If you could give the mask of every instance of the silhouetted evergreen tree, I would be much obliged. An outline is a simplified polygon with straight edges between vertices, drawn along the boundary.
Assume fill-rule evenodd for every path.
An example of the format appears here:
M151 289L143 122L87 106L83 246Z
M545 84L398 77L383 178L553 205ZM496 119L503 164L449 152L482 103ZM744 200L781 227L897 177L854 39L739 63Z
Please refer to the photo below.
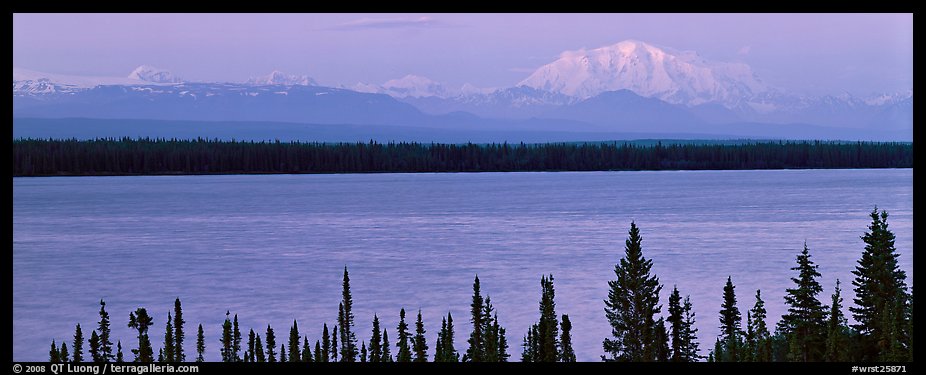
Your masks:
M197 350L197 355L196 362L204 362L205 344L204 331L202 325L203 324L199 324L197 331L197 342L196 346Z
M103 362L102 357L100 351L99 337L95 331L91 331L91 337L89 341L89 352L91 356L91 360L96 363Z
M259 334L256 334L255 341L255 361L261 363L266 362L266 358L261 338Z
M663 362L667 362L669 359L670 353L668 332L666 331L664 318L661 318L656 321L653 338L653 354L656 361Z
M139 308L134 312L130 313L128 327L136 329L138 332L138 348L131 351L135 354L135 362L154 362L153 351L147 331L153 323L153 318L149 316L145 308Z
M51 347L49 353L49 357L50 357L49 361L52 363L60 363L61 359L59 349L54 340L53 340L51 344Z
M314 352L314 358L315 362L324 362L325 359L322 353L320 342L321 341L317 340L316 341Z
M817 280L820 274L817 270L818 266L810 259L809 250L805 242L801 254L797 256L797 266L790 268L799 274L797 278L790 278L796 284L795 288L786 289L785 302L789 306L788 313L784 315L779 323L782 331L788 338L791 345L789 356L791 361L809 362L821 360L825 348L824 344L825 332L825 308L816 297L823 290Z
M412 340L412 344L415 358L414 359L415 362L427 362L428 354L427 355L428 346L426 342L425 331L422 319L421 311L419 308L415 327L416 325L416 332Z
M336 325L332 331L330 352L332 357L331 360L333 362L338 362L339 345L338 344L338 333L339 329Z
M382 350L383 348L383 356L380 362L393 362L393 357L392 359L390 345L388 338L387 330L384 328L382 333L383 341Z
M298 329L298 325L295 319L291 327L288 344L289 350L289 355L286 360L289 362L297 362L301 361L299 348L300 342L300 335Z
M555 295L553 281L553 274L548 277L542 276L541 281L542 293L539 307L540 313L540 319L538 323L538 345L537 362L554 362L558 361L561 354L559 349L558 332L558 324L555 308Z
M439 331L435 349L435 362L459 362L459 355L454 347L454 332L452 320L452 315L448 312L448 316L442 319L441 330Z
M847 325L847 320L842 311L843 300L841 296L841 282L837 279L834 292L832 295L830 310L827 321L827 327L824 360L830 362L845 362L849 361L849 329Z
M365 342L361 342L361 351L360 362L364 363L367 362L367 356L368 354Z
M176 342L174 336L174 328L172 324L173 319L169 311L167 321L163 347L164 361L169 362L175 362L175 346Z
M400 311L400 321L397 327L397 353L396 362L411 362L412 358L409 343L409 337L408 326L405 320L405 311L403 307Z
M340 308L341 312L341 318L338 322L338 326L340 330L341 342L341 357L343 362L356 362L356 358L358 354L357 341L356 335L354 331L354 316L352 312L352 298L350 288L350 281L347 268L345 265L343 276L342 285L342 299Z
M478 275L475 278L473 286L473 294L471 306L471 320L473 327L470 337L468 341L469 347L466 353L463 357L463 362L484 362L485 346L483 335L484 333L484 300L480 293L480 287Z
M286 362L286 357L287 359L286 353L285 344L280 343L280 361L281 363Z
M69 357L69 353L66 344L66 342L62 342L59 352L61 362L65 362L65 363L70 361Z
M767 312L764 306L764 302L761 298L761 291L757 290L755 296L756 300L752 309L748 312L749 316L748 330L751 334L751 338L747 338L747 349L751 355L747 360L761 362L768 362L772 361L772 344L770 334L766 325Z
M220 339L222 346L220 350L222 358L222 362L233 362L235 358L233 352L233 341L232 324L230 318L230 311L226 311L226 318L223 324L222 335Z
M380 323L377 315L375 313L372 323L372 329L369 348L370 356L370 362L380 362L382 358L382 340L380 327Z
M320 362L329 362L331 354L331 340L328 327L325 322L323 327L322 344L322 359L320 360L316 359Z
M99 351L100 361L105 362L112 362L114 357L112 351L112 343L110 339L110 320L109 315L105 310L105 303L101 298L100 303L100 312L99 310L100 320L98 325L99 337Z
M269 363L276 363L276 352L275 354L276 342L275 333L270 324L268 324L266 332L267 359Z
M636 224L632 221L628 239L625 243L625 255L615 267L616 280L608 281L610 289L605 304L606 316L612 328L612 338L606 338L603 343L604 350L610 354L610 358L602 358L609 361L653 361L656 353L652 350L655 325L654 317L661 309L659 303L659 293L662 287L657 277L650 275L652 261L643 257L641 245L642 238Z
M576 358L574 350L572 346L571 331L572 326L568 314L563 314L562 319L560 324L561 330L560 344L561 348L560 361L565 362L576 362Z
M720 362L737 362L741 360L740 349L742 346L741 337L742 333L741 326L741 315L736 304L735 287L730 276L728 278L723 291L723 301L720 313L721 332L720 345L715 345L714 356L715 361Z
M83 354L83 342L84 340L82 331L79 323L76 325L74 337L72 345L73 349L73 358L72 362L76 363L80 363L84 361Z
M247 349L245 352L244 358L245 362L256 362L256 356L255 349L256 341L255 334L253 329L249 329L248 340L247 345Z
M237 314L235 314L233 324L233 336L232 357L231 355L232 360L236 362L240 362L241 358L239 354L241 349L241 343L242 337L239 329L238 318Z
M181 301L176 297L174 305L174 342L175 340L174 349L174 357L177 362L185 362L186 360L183 344L185 339L184 326L185 321L182 316L182 312Z
M898 325L905 325L904 314L896 314L897 301L906 302L906 274L898 267L894 235L888 227L886 210L879 213L876 206L870 215L872 221L867 231L861 238L866 244L865 249L853 273L856 277L852 282L856 296L854 302L857 307L848 307L857 323L853 326L861 335L861 360L886 360L890 355L894 341L900 341L902 346L907 340L903 331L895 332Z
M124 362L124 358L122 350L121 341L122 340L118 340L117 343L117 350L116 357L115 359L117 363L121 363Z

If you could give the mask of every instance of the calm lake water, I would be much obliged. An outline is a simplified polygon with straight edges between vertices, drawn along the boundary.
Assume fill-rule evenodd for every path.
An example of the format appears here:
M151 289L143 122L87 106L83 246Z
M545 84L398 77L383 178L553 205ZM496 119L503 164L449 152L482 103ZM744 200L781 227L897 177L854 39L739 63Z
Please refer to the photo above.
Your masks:
M887 170L830 170L501 173L13 178L13 360L47 361L50 341L71 343L75 324L80 323L87 339L98 321L99 299L104 298L113 320L113 341L121 339L127 359L138 342L127 325L129 311L145 306L157 324L149 331L156 349L162 346L166 319L176 297L183 301L188 359L195 356L195 326L204 324L208 360L219 360L219 337L226 310L238 315L244 334L250 327L263 336L269 322L282 343L294 318L312 343L321 335L322 322L335 325L343 266L349 267L359 339L368 340L374 311L389 330L393 345L400 307L407 309L410 321L421 308L432 355L441 317L451 311L456 322L456 350L465 351L469 332L468 313L474 274L480 277L484 295L489 294L508 335L512 360L519 360L522 337L539 316L540 276L554 274L557 313L571 315L575 350L580 360L599 360L602 340L611 333L603 309L615 263L621 258L630 223L634 219L642 231L644 255L654 261L653 270L665 286L661 295L665 315L668 295L674 284L693 301L704 356L718 333L722 288L728 275L733 277L741 312L751 308L756 290L761 288L773 326L785 309L783 298L804 240L822 274L823 302L828 304L836 278L842 279L846 305L852 305L851 271L865 246L859 237L867 230L873 206L888 210L902 267L912 285L913 225L913 169Z

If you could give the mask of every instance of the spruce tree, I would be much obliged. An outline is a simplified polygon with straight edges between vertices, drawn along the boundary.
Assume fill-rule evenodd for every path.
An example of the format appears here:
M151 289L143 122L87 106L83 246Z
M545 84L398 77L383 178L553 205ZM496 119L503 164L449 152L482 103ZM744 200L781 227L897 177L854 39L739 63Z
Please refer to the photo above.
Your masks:
M276 355L275 351L276 345L275 335L274 331L268 323L266 334L267 358L269 363L276 363Z
M322 354L320 342L321 341L317 340L316 341L314 352L314 358L315 362L324 362L324 358Z
M66 342L62 342L61 347L59 352L60 356L60 360L65 363L69 362L69 353L66 344Z
M510 357L508 350L509 346L507 341L505 328L500 326L497 315L497 313L494 318L493 330L497 338L497 342L496 347L497 353L495 356L498 362L507 362Z
M337 324L340 329L341 343L341 357L343 362L356 362L356 358L358 354L357 339L354 330L354 316L352 312L352 298L350 288L350 281L347 268L345 265L343 276L342 287L341 315L342 317Z
M256 346L255 338L255 334L252 328L249 331L248 338L247 349L244 356L245 362L255 362L256 355L255 350L255 344Z
M537 337L538 344L537 362L555 362L559 360L561 353L559 348L558 331L558 323L555 308L555 295L553 283L553 274L548 277L542 275L541 282L542 293L539 307L540 315L540 319L538 323L538 329L539 337Z
M197 332L197 342L196 346L197 350L197 355L196 362L204 362L205 344L204 331L202 325L203 324L199 324Z
M147 333L149 328L153 323L153 318L149 316L145 308L139 308L134 312L130 313L128 327L136 329L138 332L138 348L131 351L135 354L135 362L143 362L148 363L154 361L153 350Z
M790 336L788 341L792 343L789 355L792 361L808 362L820 360L825 349L824 345L825 329L825 313L826 309L816 297L823 290L817 280L820 274L817 270L818 266L810 259L809 250L805 242L802 252L797 257L797 266L790 268L799 274L797 278L792 277L791 280L796 284L795 288L786 289L785 302L789 306L788 313L783 316L780 323L786 335Z
M336 325L332 331L330 352L331 356L331 362L338 362L339 349L338 339L338 335L339 329Z
M764 302L761 297L761 291L757 290L755 296L756 300L752 309L748 312L750 319L748 329L752 334L751 346L749 350L752 355L750 360L758 362L768 362L772 361L772 345L770 334L766 325L767 312L764 306Z
M563 313L560 325L561 327L561 332L560 345L561 347L560 362L576 362L576 358L574 350L572 346L571 331L572 326L568 315Z
M415 324L416 328L416 333L412 340L412 344L415 358L414 359L415 362L427 362L428 355L427 353L428 347L425 335L426 331L424 328L422 319L421 310L418 310L417 320Z
M715 347L715 360L719 362L737 362L741 360L740 356L741 336L742 332L741 327L741 315L736 304L735 287L730 276L728 279L723 290L723 299L722 308L720 312L721 345L719 350Z
M825 347L824 360L828 362L845 362L849 361L848 350L849 352L849 336L847 324L847 320L842 311L843 299L841 296L841 283L837 278L834 292L832 295L830 310L827 321L827 330Z
M280 361L281 363L286 362L286 357L287 359L286 353L285 344L280 343Z
M522 343L522 349L521 362L535 362L536 356L536 340L534 339L533 332L536 331L536 322L528 330L527 334L523 336Z
M175 347L174 328L172 324L173 319L169 311L166 326L163 348L165 360L167 362L175 362Z
M329 362L330 354L331 341L330 339L329 330L326 323L324 323L322 339L322 359L318 362Z
M484 348L483 329L485 317L483 316L484 308L484 300L480 293L480 285L478 275L475 278L473 286L473 294L471 306L471 321L473 328L468 342L469 346L464 357L464 362L484 362Z
M50 359L48 360L52 363L60 363L61 359L59 349L54 340L53 340L51 344L51 347L49 353Z
M655 361L666 362L669 360L670 353L668 332L666 331L664 318L660 317L656 322L653 338L653 354Z
M183 344L185 336L184 329L184 325L185 321L182 316L182 312L181 301L176 297L174 305L174 338L175 342L174 347L174 357L177 362L185 362L186 360Z
M445 333L443 345L443 349L445 354L445 360L448 362L459 362L459 352L455 349L454 340L455 333L454 330L452 315L448 311L447 322L447 329Z
M80 363L84 361L83 354L83 342L84 340L81 328L79 323L76 325L74 337L72 345L73 351L73 357L72 362L76 363Z
M686 296L683 306L684 314L685 317L682 332L682 342L686 344L682 346L683 354L681 357L683 361L692 362L699 361L702 357L699 353L699 341L697 335L698 328L694 328L695 322L695 316L689 296Z
M102 357L100 351L99 337L94 329L91 334L89 342L89 354L90 352L92 362L96 363L103 362Z
M412 358L409 343L409 337L408 326L405 320L405 311L403 307L400 311L400 321L397 327L397 353L396 362L411 362Z
M226 313L226 318L223 324L222 335L220 339L222 346L220 350L222 358L222 362L234 362L233 349L233 341L232 324L230 318L230 313L228 310Z
M112 343L110 339L110 319L109 315L105 310L105 303L101 298L100 303L101 307L99 312L100 320L98 327L99 335L99 350L100 360L103 362L112 362L114 357L112 351Z
M159 353L157 359L157 363L164 363L165 361L163 348L161 348L160 350L159 348Z
M384 328L382 333L383 341L382 347L383 351L381 362L393 362L393 357L392 359L390 345L388 337L387 330Z
M856 276L852 283L856 296L854 300L856 307L849 307L856 322L853 326L861 335L861 360L876 361L885 361L896 339L905 340L901 335L892 335L898 320L902 321L905 314L894 313L898 300L906 301L906 276L904 271L899 268L895 244L895 237L888 227L886 210L879 213L876 207L870 214L872 222L868 227L869 231L860 237L866 245L863 253L852 273Z
M300 362L300 352L299 348L300 342L300 334L299 334L297 321L294 318L294 322L291 328L288 342L289 354L287 358L287 362Z
M657 277L651 275L652 260L646 259L643 255L641 246L642 238L636 224L632 221L628 238L625 242L625 255L614 268L616 279L608 282L610 289L605 304L605 314L612 328L612 338L606 338L603 343L604 350L610 354L610 358L602 358L609 361L650 361L655 359L651 341L655 327L654 315L660 312L659 295L662 287Z
M361 342L361 351L360 362L364 363L367 362L367 357L368 353L365 342Z
M372 329L370 342L369 347L370 362L380 362L382 358L382 340L380 328L380 323L377 315L374 312L374 317L372 323Z
M256 334L255 343L255 351L256 349L255 357L255 361L261 363L266 362L266 358L261 338L259 334Z
M686 362L683 359L683 348L685 344L683 340L684 312L681 302L680 292L678 291L677 286L673 286L673 290L670 294L668 301L668 310L669 316L667 320L670 324L671 350L672 354L671 359L672 362Z
M481 326L483 342L483 362L499 362L497 345L498 343L498 337L497 333L494 329L495 326L493 318L493 313L494 307L492 306L490 296L486 296L483 312L483 328Z
M234 317L233 328L233 336L232 357L232 361L236 362L240 362L241 358L239 354L241 349L241 343L242 337L239 328L238 317L236 313Z
M118 363L123 363L124 361L123 353L122 351L121 340L117 340L117 351L115 361Z

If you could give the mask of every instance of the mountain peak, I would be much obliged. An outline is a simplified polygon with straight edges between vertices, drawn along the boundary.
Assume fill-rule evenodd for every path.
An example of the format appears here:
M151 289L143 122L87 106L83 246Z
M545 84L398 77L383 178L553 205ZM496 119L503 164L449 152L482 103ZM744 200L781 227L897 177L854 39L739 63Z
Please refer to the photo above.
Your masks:
M178 83L183 82L181 78L173 76L169 71L148 65L141 65L131 72L128 76L128 78L142 81L157 83Z
M588 98L607 91L626 89L645 97L654 97L671 103L692 106L710 102L718 102L730 107L738 106L745 100L769 89L753 74L750 66L739 63L714 62L703 59L695 52L687 51L681 52L636 40L626 40L611 45L588 50L584 49L563 52L557 60L540 68L518 84L544 90L551 91L580 98Z
M288 85L317 86L317 82L313 79L306 75L293 75L282 72L278 70L273 70L270 74L257 77L253 77L248 80L248 84L263 85Z

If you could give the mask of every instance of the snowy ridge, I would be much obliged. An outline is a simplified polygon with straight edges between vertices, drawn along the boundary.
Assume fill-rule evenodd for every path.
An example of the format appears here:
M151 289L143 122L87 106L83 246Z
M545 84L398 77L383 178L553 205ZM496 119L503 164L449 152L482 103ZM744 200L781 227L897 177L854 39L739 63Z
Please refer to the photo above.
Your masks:
M259 85L287 85L292 86L296 85L307 86L316 86L318 85L316 81L307 75L292 75L276 70L266 75L250 78L247 82L248 84Z
M148 65L141 65L128 75L129 79L154 83L181 83L182 79L165 70Z
M589 50L566 51L555 61L541 67L518 84L542 90L555 92L584 99L606 92L626 89L645 97L653 97L675 104L691 106L712 102L719 102L730 108L740 105L743 100L770 89L758 79L747 64L709 61L690 51L682 52L661 48L640 41L628 40L613 45Z

